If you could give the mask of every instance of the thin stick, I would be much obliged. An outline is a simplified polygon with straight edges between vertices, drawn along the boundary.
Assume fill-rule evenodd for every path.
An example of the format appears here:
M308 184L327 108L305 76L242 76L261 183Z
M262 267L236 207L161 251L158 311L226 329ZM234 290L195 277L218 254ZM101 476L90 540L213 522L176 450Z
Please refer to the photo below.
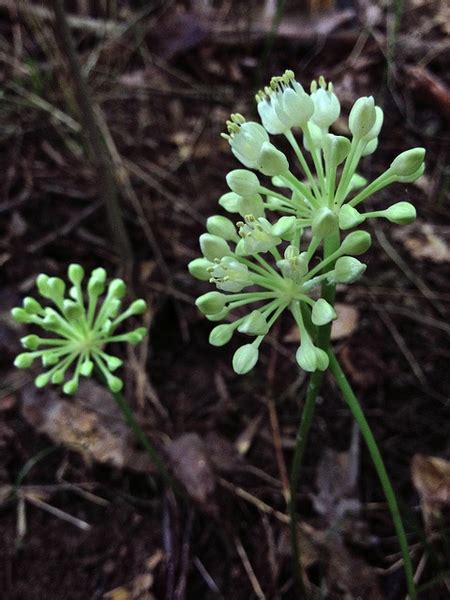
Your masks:
M99 181L98 189L103 199L111 232L116 245L116 250L129 264L132 259L132 250L121 213L117 189L113 174L112 165L98 125L87 85L84 79L75 47L68 24L62 0L51 0L55 16L55 36L59 41L60 48L68 63L86 135L89 141Z

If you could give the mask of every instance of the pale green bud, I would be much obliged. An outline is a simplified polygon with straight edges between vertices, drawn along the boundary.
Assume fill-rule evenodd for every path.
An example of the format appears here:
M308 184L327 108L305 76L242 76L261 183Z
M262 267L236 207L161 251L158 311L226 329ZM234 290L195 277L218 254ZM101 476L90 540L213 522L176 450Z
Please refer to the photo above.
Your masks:
M60 278L56 277L52 277L47 280L47 284L49 292L52 298L58 298L62 299L65 291L65 285L64 281Z
M127 311L130 315L139 315L144 313L147 309L147 303L142 299L137 299L131 304Z
M221 324L212 329L209 336L209 343L214 346L219 347L226 345L232 337L234 332L234 327L230 324Z
M127 341L132 344L134 345L140 343L144 338L147 334L147 329L144 327L140 327L133 331L128 333L127 335L128 339Z
M258 360L259 354L259 350L252 344L246 344L238 349L234 354L232 363L233 369L237 374L242 375L248 373L256 364Z
M43 309L41 305L35 299L30 297L26 297L23 301L23 306L26 312L30 314L38 314L43 312Z
M265 335L268 333L269 327L265 317L259 310L253 310L242 322L238 327L238 331L245 334L258 336L261 335Z
M21 338L21 340L20 340L23 347L29 350L36 350L40 345L40 338L36 335L32 334Z
M328 236L336 231L338 225L338 221L337 217L333 211L326 207L323 207L316 211L312 223L312 232L314 237L324 238Z
M46 298L49 298L51 293L48 286L48 282L50 278L45 274L39 274L36 280L36 284L40 295Z
M227 317L230 312L230 308L226 307L225 308L218 312L213 314L206 314L206 319L212 322L215 322L220 321Z
M350 112L349 119L349 128L355 139L360 139L367 135L372 129L376 121L376 113L374 100L372 96L368 97L362 97L356 100Z
M425 170L425 165L423 162L420 167L414 172L412 174L401 176L397 176L396 178L397 182L406 183L412 183L414 182L422 176Z
M262 197L258 194L251 196L239 197L238 211L241 216L245 218L246 215L251 214L257 218L264 217L265 213L264 204Z
M408 177L416 173L423 163L425 155L425 149L421 147L417 147L403 152L397 156L391 164L389 170L398 177Z
M120 358L113 356L109 356L105 359L106 361L107 367L110 371L114 371L118 369L121 365L122 366L123 362Z
M361 277L367 267L366 265L355 258L350 256L339 257L336 262L334 270L332 273L332 277L336 283L352 283Z
M84 361L80 368L80 374L85 377L90 377L92 373L94 367L94 363L90 360L85 360L87 361Z
M58 385L62 384L62 383L64 380L64 371L62 370L56 370L51 377L51 383Z
M78 384L77 380L74 378L65 383L63 387L64 394L71 395L75 394L78 388Z
M218 236L207 233L201 235L199 239L200 243L200 247L205 258L212 261L217 258L219 259L226 255L232 254L231 253L230 247L225 240Z
M215 215L208 218L206 224L207 231L211 234L217 236L226 240L231 240L236 241L237 237L237 233L236 228L233 222L229 219L223 216L219 215Z
M108 288L108 298L111 299L111 298L120 299L124 297L126 293L126 286L125 282L121 279L118 278L111 281Z
M338 136L328 133L323 138L322 145L325 161L327 163L334 168L343 162L350 152L351 144L347 138L342 136Z
M253 172L242 169L237 169L228 173L226 180L228 185L232 191L241 196L251 196L258 193L261 186L258 177Z
M213 315L224 309L227 300L227 296L219 292L213 291L204 294L198 298L195 302L196 306L202 313L207 315L212 314Z
M106 273L105 269L101 268L97 268L92 271L88 284L88 296L99 296L104 292L106 279Z
M378 138L373 138L368 142L363 151L362 154L363 157L368 156L374 153L378 146Z
M349 193L355 190L360 189L367 185L368 182L367 179L360 175L356 173L351 177L349 185L348 190Z
M242 197L234 192L227 192L220 197L219 201L219 205L223 207L227 211L231 213L239 213L239 202Z
M384 116L383 110L379 106L375 106L375 113L376 115L374 124L368 133L364 136L364 140L368 142L372 141L379 136L383 124ZM366 151L362 154L366 156Z
M297 218L294 216L282 216L272 227L272 234L285 240L291 240L293 235L295 234L296 228Z
M42 388L46 386L50 381L50 375L47 373L42 373L35 378L34 382L37 388Z
M214 262L211 261L205 258L196 258L189 263L188 266L189 273L194 277L202 281L209 281L210 277L210 273L208 269L214 267Z
M317 358L315 350L315 347L309 339L305 339L301 344L296 353L296 360L300 367L304 370L308 372L313 372L317 370Z
M351 233L346 236L343 241L341 245L340 250L341 254L356 256L364 253L370 248L371 244L371 237L369 233L361 230L359 230Z
M113 393L117 393L121 391L123 387L123 381L119 378L115 376L111 375L110 374L107 378L107 382L108 386Z
M289 171L289 163L284 153L277 149L274 145L269 142L264 142L261 147L261 151L258 162L258 168L264 175L269 176L283 175Z
M57 354L53 351L49 349L42 356L42 363L44 367L54 366L55 365L59 362L59 358Z
M339 225L340 229L345 230L349 229L353 227L357 226L362 223L365 219L364 215L358 212L355 208L348 204L344 204L341 208L339 212Z
M78 264L71 264L68 269L68 277L71 282L75 285L80 285L84 277L84 271L83 267Z
M83 313L83 309L81 305L77 303L70 300L64 300L63 305L63 310L64 314L68 320L76 320L81 317Z
M16 357L14 362L14 366L20 369L24 369L29 368L32 364L35 358L35 356L31 353L21 353Z
M328 368L329 364L329 358L326 352L322 349L316 347L315 349L316 359L316 366L317 370L321 371L325 371Z
M390 222L401 225L409 224L413 222L416 218L416 209L411 203L407 202L399 202L387 208L384 212L383 210L384 215Z
M32 319L32 315L24 309L22 308L16 307L11 310L12 319L13 318L16 322L25 324L26 323L30 323Z
M319 298L315 303L313 307L312 314L312 321L314 325L320 326L325 325L331 322L337 316L335 311L332 305L327 302L324 298Z

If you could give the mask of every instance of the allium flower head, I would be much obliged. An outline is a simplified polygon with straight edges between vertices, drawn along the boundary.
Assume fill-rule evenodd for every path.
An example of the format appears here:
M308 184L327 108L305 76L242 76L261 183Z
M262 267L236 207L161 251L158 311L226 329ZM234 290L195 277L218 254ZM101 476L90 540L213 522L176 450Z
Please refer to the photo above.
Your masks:
M340 115L341 106L332 83L321 77L310 85L309 95L289 69L283 75L272 78L271 83L256 95L257 108L262 124L247 121L241 114L233 114L227 124L228 133L222 134L228 141L234 154L245 168L234 169L225 177L230 190L219 199L220 206L230 213L241 216L234 229L231 220L218 215L208 219L208 232L200 237L201 256L190 263L189 270L197 278L215 285L216 289L197 299L197 307L212 321L224 320L236 311L235 321L218 325L211 331L210 342L217 347L226 344L236 331L255 338L237 350L232 362L236 373L246 373L257 363L260 343L281 313L286 310L291 313L300 330L301 342L296 355L298 364L307 371L324 370L329 365L326 353L316 346L314 328L325 326L335 317L334 311L324 298L318 298L320 284L324 282L351 284L362 275L367 266L356 257L365 252L371 244L369 234L361 230L354 231L345 237L336 251L329 256L323 253L324 240L339 239L342 231L357 227L370 218L384 218L396 224L411 223L415 217L415 207L407 201L400 201L383 210L360 212L359 204L392 182L414 182L424 171L424 148L416 148L400 153L384 173L369 183L356 172L361 158L375 151L383 122L383 112L371 96L359 98L350 110L349 119L350 138L329 131ZM270 135L284 135L299 163L291 170L292 163L271 140ZM251 313L241 314L242 307L249 305ZM300 144L294 130L300 130Z
M24 299L23 306L12 309L12 316L17 322L35 325L52 334L52 337L41 337L35 334L28 335L21 339L22 345L27 351L17 356L14 365L19 368L29 368L36 359L41 359L43 367L50 369L37 376L35 383L37 387L43 387L49 383L62 385L65 393L72 394L76 392L80 376L90 377L96 365L112 391L119 392L123 385L122 380L113 374L122 364L122 360L105 352L105 346L110 343L117 342L139 343L147 333L145 326L126 333L116 334L116 331L126 319L132 316L142 314L146 308L145 300L136 300L124 311L121 307L126 291L126 284L120 279L113 279L106 288L106 272L102 267L93 270L84 291L82 286L84 271L80 265L72 264L68 270L68 278L71 284L66 296L66 283L62 279L41 274L36 281L38 291L41 297L52 302L54 306L44 306L34 298L28 297ZM66 374L73 367L71 377L66 381Z

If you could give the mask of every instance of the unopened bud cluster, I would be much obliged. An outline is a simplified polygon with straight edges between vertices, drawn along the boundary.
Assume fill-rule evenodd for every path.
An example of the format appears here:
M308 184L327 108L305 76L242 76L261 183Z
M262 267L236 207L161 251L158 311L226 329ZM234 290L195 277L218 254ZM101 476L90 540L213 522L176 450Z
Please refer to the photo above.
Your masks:
M123 385L122 380L113 374L122 364L122 360L105 352L105 345L115 342L139 343L147 333L145 326L126 333L116 334L116 331L127 318L142 314L146 309L145 300L136 300L123 311L122 301L126 293L126 286L122 279L113 279L108 286L106 282L107 274L103 268L97 268L91 273L84 291L82 285L85 273L81 265L71 264L68 270L68 278L71 284L66 297L66 284L63 279L42 274L37 277L36 286L41 297L52 302L54 306L44 306L32 297L26 297L23 302L23 306L12 309L12 316L17 322L34 325L50 333L52 337L41 337L35 334L27 335L20 340L27 352L17 355L14 365L19 368L29 368L37 358L45 368L51 367L35 379L36 387L43 387L50 383L62 385L65 393L74 394L78 387L80 376L90 377L95 367L100 371L110 389L114 392L120 391ZM65 376L70 371L70 377Z
M207 293L197 299L197 306L210 320L219 321L248 303L254 305L251 312L214 328L209 341L217 347L227 343L235 331L254 337L253 341L239 348L233 358L233 368L238 373L246 373L256 364L261 341L284 309L291 312L300 330L301 343L296 355L299 365L307 371L324 370L329 365L326 353L314 344L311 328L326 325L335 317L334 309L322 298L317 299L317 285L324 283L351 283L361 276L366 266L356 258L370 247L370 235L360 229L348 234L333 254L319 260L317 254L326 238L360 225L367 219L383 217L393 223L406 224L414 221L416 213L412 204L402 201L382 210L363 213L356 208L366 199L393 182L414 182L424 171L424 148L416 148L402 153L394 159L387 171L370 183L357 173L359 160L375 151L383 121L383 112L372 97L359 98L351 109L348 122L351 138L330 133L329 129L340 116L341 106L332 84L321 78L312 82L309 94L296 80L292 71L286 71L282 76L273 78L270 85L256 95L257 109L262 123L248 122L241 114L232 114L227 124L226 138L234 155L245 167L231 171L226 178L230 191L220 198L219 203L226 211L242 217L236 224L226 217L217 215L207 220L207 232L199 238L203 256L190 263L189 270L196 278L215 284L217 291ZM275 146L269 136L284 135L292 148L302 174L300 178L295 175L285 154ZM301 145L294 134L294 128L301 134ZM261 177L270 178L268 187ZM307 243L303 250L301 241L306 238Z

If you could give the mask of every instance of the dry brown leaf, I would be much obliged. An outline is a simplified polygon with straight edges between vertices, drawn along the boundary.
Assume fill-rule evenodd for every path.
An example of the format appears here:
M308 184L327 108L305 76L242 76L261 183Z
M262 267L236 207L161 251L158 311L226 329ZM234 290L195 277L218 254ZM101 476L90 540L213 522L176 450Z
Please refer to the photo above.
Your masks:
M357 309L351 305L336 303L335 308L337 315L337 319L332 323L331 336L331 340L335 341L350 336L357 328L359 320L359 313Z
M450 505L450 461L441 458L416 454L412 460L411 468L412 480L420 496L425 523L431 527L433 518L438 515L441 508L446 505Z
M394 233L394 237L401 242L412 256L420 260L430 260L436 263L443 263L450 262L450 229L445 227L434 225L418 220L414 224L396 229Z
M39 432L48 435L55 443L64 445L81 454L88 463L95 461L109 464L117 468L127 467L140 472L152 472L154 468L149 459L144 453L138 452L134 449L133 437L110 393L101 386L91 380L81 382L76 397L70 398L60 396L57 390L48 388L42 393L32 384L23 389L21 409L23 417Z

